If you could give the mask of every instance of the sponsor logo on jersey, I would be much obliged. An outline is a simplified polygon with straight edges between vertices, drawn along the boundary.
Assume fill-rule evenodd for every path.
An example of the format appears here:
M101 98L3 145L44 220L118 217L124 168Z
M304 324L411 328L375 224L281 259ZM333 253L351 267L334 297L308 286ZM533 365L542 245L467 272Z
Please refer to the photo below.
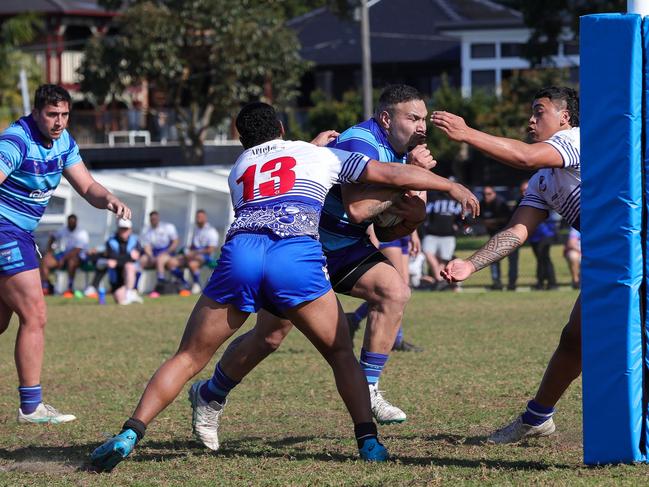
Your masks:
M50 189L45 191L40 190L36 190L32 191L29 195L30 198L41 201L42 200L46 200L53 194L54 190Z

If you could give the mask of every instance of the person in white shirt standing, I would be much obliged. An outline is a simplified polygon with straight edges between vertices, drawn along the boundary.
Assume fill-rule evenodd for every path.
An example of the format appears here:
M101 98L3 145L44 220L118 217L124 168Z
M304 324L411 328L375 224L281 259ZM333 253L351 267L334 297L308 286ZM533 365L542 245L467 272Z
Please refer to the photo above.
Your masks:
M579 99L575 89L552 86L537 92L532 103L532 114L527 125L532 144L506 138L493 136L468 127L462 118L446 112L433 112L432 122L453 140L467 143L502 163L521 169L539 169L529 181L528 189L507 226L492 237L485 245L466 260L458 259L451 261L441 275L450 282L463 281L471 275L510 254L520 247L553 210L560 214L575 230L580 228L580 206L581 184L580 161ZM513 443L529 437L551 435L555 430L553 419L554 407L568 387L581 373L581 308L579 295L561 335L560 342L550 361L534 398L528 402L526 411L513 421L489 436L488 441L492 443Z
M68 285L66 291L62 293L64 298L70 298L74 297L74 279L78 268L86 258L89 242L89 236L87 231L78 227L78 220L76 215L72 214L67 217L67 224L62 227L50 236L47 246L47 250L41 261L40 269L43 291L44 294L50 294L54 289L49 279L50 271L56 269L66 269L68 274Z
M184 254L184 265L191 271L193 282L191 290L192 294L199 294L202 288L200 282L200 270L203 265L208 265L214 262L214 254L217 249L219 240L219 233L207 220L207 215L205 209L198 209L195 215L195 225L191 236L188 243L188 249Z
M178 234L175 226L171 223L161 221L159 212L154 210L149 215L149 219L150 225L144 228L141 237L141 242L144 252L140 259L141 269L155 269L156 271L158 285L164 284L166 280L165 271L168 270L175 276L178 272L179 260L175 255L179 242ZM157 297L157 292L155 291L149 296Z

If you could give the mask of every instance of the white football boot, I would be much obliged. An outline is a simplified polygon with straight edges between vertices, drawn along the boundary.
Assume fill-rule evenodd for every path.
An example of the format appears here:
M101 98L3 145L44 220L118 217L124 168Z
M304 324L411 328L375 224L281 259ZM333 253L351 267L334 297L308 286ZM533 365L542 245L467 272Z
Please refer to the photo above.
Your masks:
M199 283L195 282L192 286L191 289L191 293L194 294L200 294L202 291L201 285Z
M33 412L29 414L24 414L20 408L18 410L17 421L20 423L48 423L55 424L64 423L76 420L76 416L69 414L64 414L59 412L52 406L41 402Z
M220 417L227 400L221 405L216 401L210 401L209 403L202 398L199 391L201 387L206 381L196 381L189 390L189 400L192 406L192 428L194 436L204 445L208 448L215 451L219 449L218 429L219 425Z
M548 436L555 432L556 427L551 417L539 425L535 426L524 423L521 415L513 421L505 426L497 430L488 437L487 443L500 444L515 443L528 438L537 437L543 437Z
M135 289L128 289L126 295L127 299L129 303L129 304L134 303L142 304L143 303L143 299Z
M369 389L371 404L371 409L374 416L378 423L383 424L403 423L407 418L406 414L399 408L389 403L382 395L382 391L378 390L378 383L373 385L369 384Z

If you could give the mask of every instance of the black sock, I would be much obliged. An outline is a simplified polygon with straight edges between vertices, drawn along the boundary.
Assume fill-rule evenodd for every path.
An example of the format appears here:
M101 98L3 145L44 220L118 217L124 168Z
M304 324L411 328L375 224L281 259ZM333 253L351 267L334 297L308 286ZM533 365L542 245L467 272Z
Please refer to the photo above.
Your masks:
M358 449L362 448L365 441L372 438L377 439L377 428L374 422L368 422L366 423L359 423L354 426L355 436L357 441Z
M142 422L134 418L129 418L122 427L122 432L128 429L132 429L136 434L137 438L136 445L144 437L146 430L146 425Z

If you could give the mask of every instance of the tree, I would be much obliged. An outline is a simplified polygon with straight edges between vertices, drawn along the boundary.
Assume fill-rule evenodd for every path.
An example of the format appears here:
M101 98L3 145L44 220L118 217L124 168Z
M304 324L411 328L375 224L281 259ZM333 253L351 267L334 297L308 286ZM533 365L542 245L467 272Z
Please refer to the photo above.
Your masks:
M0 73L0 113L0 117L6 121L14 120L23 114L21 93L18 86L20 69L26 69L28 84L34 86L42 82L42 70L32 55L21 50L22 46L32 41L42 26L42 20L32 14L25 14L13 17L3 22L0 28L0 65L5 67Z
M573 33L576 41L579 37L579 20L582 15L611 12L626 12L626 1L622 0L546 0L542 2L525 0L502 0L498 2L520 11L523 15L525 24L533 30L525 50L525 57L535 66L546 64L550 57L557 54L559 39L565 27L569 27Z
M233 115L244 101L263 98L281 108L295 96L300 77L306 68L306 63L299 58L299 44L293 31L285 27L284 11L275 3L262 0L156 0L132 0L117 21L117 35L100 37L87 46L85 60L80 70L83 90L103 102L118 96L129 86L145 80L165 93L178 118L177 126L187 162L201 162L206 131L209 126ZM122 4L117 0L103 0L114 8Z

